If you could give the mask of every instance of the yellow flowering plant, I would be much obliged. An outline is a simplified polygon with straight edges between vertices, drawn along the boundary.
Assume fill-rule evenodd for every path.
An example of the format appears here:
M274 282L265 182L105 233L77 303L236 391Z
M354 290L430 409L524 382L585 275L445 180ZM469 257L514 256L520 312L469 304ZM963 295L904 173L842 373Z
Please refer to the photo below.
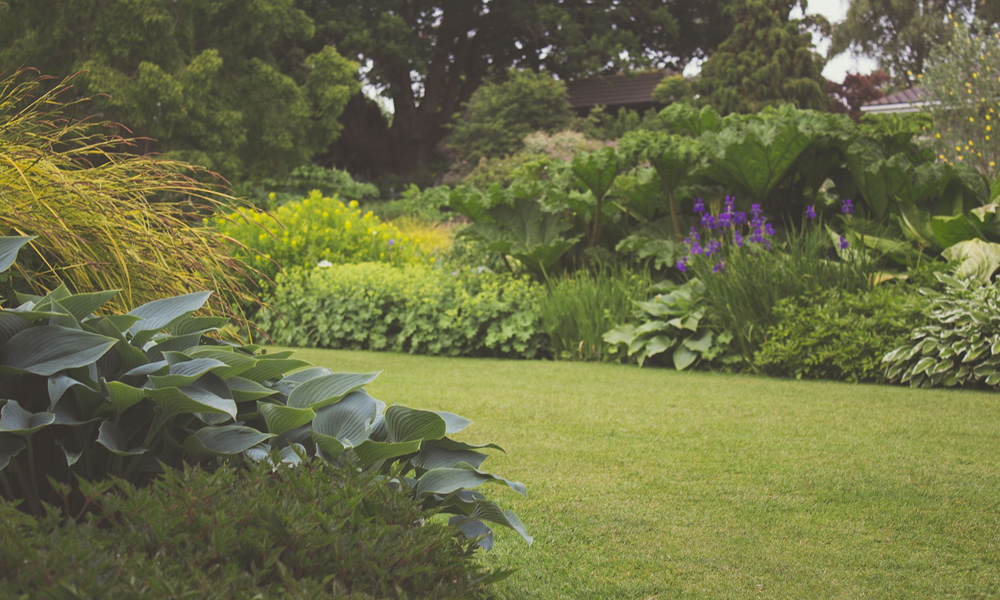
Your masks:
M933 139L939 160L951 163L963 162L971 165L992 180L1000 174L1000 143L995 135L1000 119L1000 38L997 26L974 20L971 26L960 20L952 20L954 32L951 41L936 48L928 59L928 66L920 84L929 93L925 110L932 115L936 131Z
M325 197L318 191L313 191L304 199L286 203L275 210L273 214L250 208L243 208L215 219L214 224L220 232L239 243L250 260L264 273L272 278L283 268L366 262L385 262L400 265L431 260L410 237L390 223L382 221L370 211L363 211L355 200L345 204L336 197Z

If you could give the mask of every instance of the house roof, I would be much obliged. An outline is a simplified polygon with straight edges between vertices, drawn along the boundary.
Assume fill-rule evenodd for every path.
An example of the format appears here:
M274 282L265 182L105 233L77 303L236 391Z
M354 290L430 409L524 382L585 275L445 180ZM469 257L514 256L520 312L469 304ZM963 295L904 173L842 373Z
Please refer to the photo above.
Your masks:
M860 109L866 113L890 113L917 112L927 101L928 93L920 87L914 87L878 99L865 104Z
M652 91L663 78L673 74L671 71L657 71L649 73L607 76L576 80L567 82L566 86L570 105L574 108L582 108L600 105L605 106L611 106L635 104L643 104L652 102Z

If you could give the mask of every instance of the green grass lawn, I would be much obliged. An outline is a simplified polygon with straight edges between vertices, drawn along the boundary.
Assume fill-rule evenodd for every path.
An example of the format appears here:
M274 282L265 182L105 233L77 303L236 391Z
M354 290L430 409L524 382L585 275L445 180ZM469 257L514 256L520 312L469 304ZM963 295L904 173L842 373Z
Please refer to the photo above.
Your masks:
M536 540L530 548L513 532L499 531L496 549L481 556L487 564L518 571L498 585L499 596L512 599L711 598L988 598L1000 596L1000 396L993 393L777 380L759 377L674 372L619 365L433 358L379 353L302 350L296 356L342 372L385 370L368 391L385 402L456 412L476 422L458 437L467 441L500 443L510 454L495 454L483 467L528 485L527 500L499 486L488 490L490 497L515 510Z

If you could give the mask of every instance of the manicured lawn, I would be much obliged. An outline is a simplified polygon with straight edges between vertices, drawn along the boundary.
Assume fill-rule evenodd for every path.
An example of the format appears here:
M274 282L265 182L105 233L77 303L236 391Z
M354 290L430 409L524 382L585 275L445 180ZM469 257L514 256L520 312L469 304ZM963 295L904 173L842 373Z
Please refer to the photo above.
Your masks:
M598 364L449 359L359 352L300 350L297 356L339 371L386 371L368 390L385 402L452 411L476 421L460 439L501 444L510 455L495 454L483 467L528 485L527 500L497 485L488 494L516 511L536 541L528 548L514 532L499 531L497 549L481 556L489 564L518 571L498 585L499 596L512 599L711 598L983 598L1000 596L1000 396L994 393L926 390L667 371Z

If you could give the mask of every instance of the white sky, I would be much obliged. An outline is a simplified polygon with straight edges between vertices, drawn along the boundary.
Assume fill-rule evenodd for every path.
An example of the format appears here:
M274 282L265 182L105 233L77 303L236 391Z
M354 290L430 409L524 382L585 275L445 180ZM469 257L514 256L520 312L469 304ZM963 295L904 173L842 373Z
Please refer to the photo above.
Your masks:
M829 61L824 69L823 74L827 79L841 83L847 72L868 74L876 68L876 64L873 59L866 57L855 57L848 51ZM837 23L845 20L850 1L846 0L808 0L808 7L806 13L811 14L820 14L824 16L832 23ZM829 47L829 40L823 40L817 44L819 52L825 56Z

